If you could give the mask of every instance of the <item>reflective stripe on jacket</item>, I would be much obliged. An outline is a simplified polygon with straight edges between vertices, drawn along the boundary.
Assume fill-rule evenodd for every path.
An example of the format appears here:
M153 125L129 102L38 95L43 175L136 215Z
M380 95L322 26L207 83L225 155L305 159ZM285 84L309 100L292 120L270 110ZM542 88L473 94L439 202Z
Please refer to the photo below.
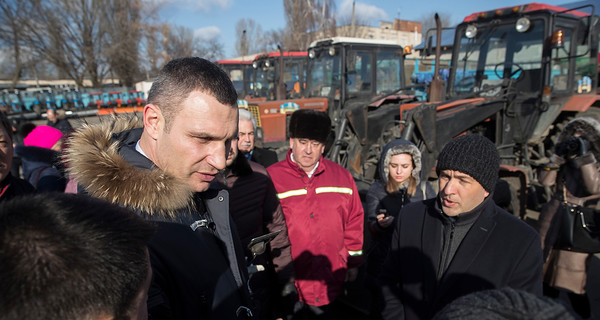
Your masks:
M318 306L328 304L337 298L341 292L347 269L356 267L362 260L364 212L355 183L349 172L337 164L321 157L317 168L310 179L290 158L291 150L285 159L271 166L267 169L274 183L285 216L292 249L292 254L296 275L296 284L301 300L308 304Z

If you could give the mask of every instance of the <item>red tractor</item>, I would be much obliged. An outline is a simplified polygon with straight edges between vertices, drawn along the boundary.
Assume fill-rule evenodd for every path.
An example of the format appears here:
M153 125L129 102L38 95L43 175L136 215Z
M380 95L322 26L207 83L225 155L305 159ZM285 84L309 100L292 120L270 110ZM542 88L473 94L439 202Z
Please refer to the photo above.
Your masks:
M434 167L438 155L445 143L456 136L469 132L483 134L495 143L501 156L501 177L510 187L511 198L507 208L522 218L526 212L528 200L536 210L540 206L534 202L541 197L536 185L536 168L546 163L557 135L569 119L584 115L600 115L600 96L598 92L598 51L600 28L599 18L596 14L591 0L588 5L579 1L575 5L561 7L535 3L475 13L467 17L456 28L450 71L445 92L436 93L436 88L431 86L432 103L400 105L401 137L414 141L423 151L423 173L429 174Z

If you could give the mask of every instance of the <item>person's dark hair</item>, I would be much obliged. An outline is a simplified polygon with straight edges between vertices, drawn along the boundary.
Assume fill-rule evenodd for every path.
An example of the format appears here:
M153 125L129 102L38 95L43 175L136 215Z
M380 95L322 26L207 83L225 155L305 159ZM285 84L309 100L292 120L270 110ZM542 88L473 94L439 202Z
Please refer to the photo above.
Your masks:
M165 65L154 82L148 94L148 103L153 104L159 107L165 120L165 131L169 131L172 120L181 108L181 104L189 95L192 91L200 91L213 95L220 103L234 107L237 107L237 93L227 73L216 65L209 61L198 57L186 57L172 60Z
M532 319L545 320L555 319L556 320L572 320L577 319L563 305L547 297L539 297L527 292L510 288L497 289L475 292L465 296L456 299L441 310L433 319L436 320L477 320L481 319L496 320L528 320Z
M21 139L21 140L26 137L29 133L34 130L36 126L34 123L30 122L24 122L26 123L22 123L18 128L18 134L20 135Z
M0 124L4 129L12 141L14 141L12 126L11 122L10 121L4 113L0 111Z
M7 320L15 319L88 319L100 316L111 316L115 319L127 319L130 312L135 308L133 304L144 285L148 274L147 243L154 232L154 226L128 210L89 196L58 193L48 193L13 199L0 204L0 298L0 318Z

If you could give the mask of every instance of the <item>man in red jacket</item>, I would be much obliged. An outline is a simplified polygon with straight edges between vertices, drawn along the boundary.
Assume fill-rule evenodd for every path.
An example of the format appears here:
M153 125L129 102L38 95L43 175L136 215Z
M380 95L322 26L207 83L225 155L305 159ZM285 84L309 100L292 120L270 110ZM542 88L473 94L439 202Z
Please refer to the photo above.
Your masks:
M348 171L334 162L324 159L322 155L331 129L331 121L325 113L308 110L299 110L292 114L289 125L290 147L285 160L278 162L267 169L274 183L286 220L291 245L293 262L296 274L296 284L300 300L305 304L302 312L310 319L338 319L339 307L336 301L342 292L344 282L356 280L357 268L362 259L364 213L354 180Z

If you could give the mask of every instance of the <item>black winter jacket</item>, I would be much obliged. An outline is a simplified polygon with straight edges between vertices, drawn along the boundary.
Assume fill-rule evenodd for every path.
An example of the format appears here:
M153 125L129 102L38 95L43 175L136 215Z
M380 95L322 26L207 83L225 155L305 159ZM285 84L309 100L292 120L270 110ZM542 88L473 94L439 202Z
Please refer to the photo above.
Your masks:
M135 146L141 135L143 129L121 130L130 128L134 124L119 122L115 124L102 124L98 126L88 126L72 135L66 157L71 174L88 193L133 209L147 219L156 222L158 229L149 246L153 278L148 299L148 308L150 319L241 319L235 314L247 305L247 272L239 239L230 219L228 211L228 191L213 189L200 193L193 193L186 185L157 168L151 161L136 151Z
M10 172L0 183L0 201L7 201L13 198L23 195L30 194L34 194L35 190L33 186L25 180L18 178L14 177Z
M437 276L442 247L442 212L437 204L438 198L412 203L403 208L397 220L391 246L391 250L382 269L380 279L385 300L383 319L428 319L447 304L459 297L477 291L507 287L525 291L541 296L542 292L542 253L539 235L533 228L497 206L493 201L487 201L482 207L482 211L462 241L443 276L437 281Z
M67 182L64 174L64 168L60 161L60 153L54 150L32 146L24 146L20 145L15 147L15 153L22 159L23 177L40 192L51 191L64 192Z

